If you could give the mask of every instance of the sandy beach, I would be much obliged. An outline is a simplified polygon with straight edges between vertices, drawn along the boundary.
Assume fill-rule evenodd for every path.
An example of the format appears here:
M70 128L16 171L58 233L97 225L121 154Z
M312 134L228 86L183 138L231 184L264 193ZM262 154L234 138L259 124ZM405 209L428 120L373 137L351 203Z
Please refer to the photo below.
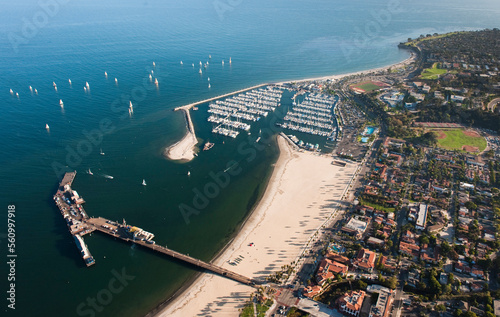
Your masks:
M183 111L185 115L186 119L187 129L185 136L181 140L169 147L164 150L164 155L169 159L173 160L188 161L192 160L195 156L195 147L198 142L195 133L193 124L190 116L189 109L181 108L179 110Z
M326 80L338 80L345 77L356 75L365 75L370 73L374 73L382 71L387 71L389 68L394 69L403 67L413 63L416 57L415 53L412 52L410 57L398 63L372 69L349 73L334 75L319 77L302 79L298 80L292 80L281 82L276 84L281 84L293 82L297 83L300 82L325 81Z
M212 262L251 278L263 279L270 274L279 270L281 266L296 260L314 233L328 218L336 208L350 181L357 167L355 163L342 167L333 165L331 156L320 156L310 152L299 152L292 150L290 146L283 138L279 136L280 155L264 195L247 221L236 237L219 257ZM255 289L213 274L204 273L200 277L161 312L156 316L238 316L239 310ZM238 265L232 265L228 263L238 257L243 259Z

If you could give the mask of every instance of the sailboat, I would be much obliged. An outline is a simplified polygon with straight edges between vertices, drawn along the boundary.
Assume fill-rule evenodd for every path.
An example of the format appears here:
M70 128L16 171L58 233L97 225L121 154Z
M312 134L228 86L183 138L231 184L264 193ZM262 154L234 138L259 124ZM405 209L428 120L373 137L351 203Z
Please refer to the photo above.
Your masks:
M209 59L211 59L212 58L210 54L209 55Z
M72 83L71 79L68 79L69 85L72 85Z
M108 75L106 71L105 70L104 74L107 79Z
M19 98L19 93L16 92L16 97Z
M230 56L229 63L230 64L232 64L232 61Z
M118 82L117 78L116 77L115 80L114 78L116 85Z
M89 175L93 175L93 174L90 169L89 167L87 174L88 172Z
M180 65L183 65L183 61L180 61Z
M194 67L194 63L192 63L192 67Z
M36 88L35 87L34 91L37 96L38 94L38 92Z
M142 184L144 186L146 186L147 185L145 181L145 179L143 179Z
M210 83L210 77L209 77L207 79Z
M87 92L87 87L84 86L84 92Z
M100 155L105 155L105 154L102 150L102 148L100 148Z
M158 86L159 82L158 84L158 80L159 79L155 78L155 85Z
M149 80L152 81L152 75L150 73L149 78Z
M202 74L202 69L200 67L199 74Z
M152 64L153 66L154 68L156 66L154 60Z
M47 123L45 127L48 131L50 128L48 124Z
M33 90L32 86L29 86L30 91L32 94Z
M222 60L222 65L224 65L224 60Z
M12 89L10 89L10 94L13 95L14 93Z
M211 88L210 82L208 85L208 88Z
M59 103L61 107L64 107L64 104L61 98Z
M187 175L190 176L190 171L188 171Z

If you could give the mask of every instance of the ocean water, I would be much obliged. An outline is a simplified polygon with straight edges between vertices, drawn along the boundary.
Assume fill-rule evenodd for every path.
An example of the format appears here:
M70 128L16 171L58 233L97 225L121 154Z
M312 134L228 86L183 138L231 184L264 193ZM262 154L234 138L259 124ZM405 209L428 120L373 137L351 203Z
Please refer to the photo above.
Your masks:
M309 1L160 1L23 1L3 3L0 13L0 186L1 194L0 251L7 262L7 205L15 205L16 222L15 311L8 308L7 294L9 283L1 283L4 297L0 311L7 316L142 316L167 298L198 271L193 267L96 233L84 238L96 260L96 266L86 269L52 199L62 170L77 170L74 188L85 198L88 215L127 221L155 234L157 243L208 261L228 242L263 193L277 155L276 146L272 140L259 149L252 148L252 138L273 126L273 116L254 125L250 136L242 134L234 140L212 135L206 119L207 104L192 113L199 142L214 141L215 147L185 165L162 158L162 149L184 135L185 125L182 114L171 111L174 107L262 83L345 73L391 64L405 59L409 53L397 49L397 43L421 34L498 27L499 4L497 0L420 2L359 0L347 2L319 0ZM219 191L197 202L196 193L203 192L227 168L238 170ZM196 206L200 207L186 219L178 206ZM8 280L8 267L5 263L0 270L0 279ZM198 72L200 61L210 64L201 76ZM148 78L151 70L159 82L158 89ZM126 111L130 100L135 107L131 118ZM38 90L38 95L29 93L29 85ZM90 93L83 92L86 81L90 87ZM9 89L19 93L19 98L10 94ZM90 167L94 176L84 173ZM141 186L142 179L146 179L148 186ZM60 98L64 103L64 110L59 105ZM114 175L113 181L103 176ZM91 298L98 298L92 307ZM51 82L57 83L57 93Z

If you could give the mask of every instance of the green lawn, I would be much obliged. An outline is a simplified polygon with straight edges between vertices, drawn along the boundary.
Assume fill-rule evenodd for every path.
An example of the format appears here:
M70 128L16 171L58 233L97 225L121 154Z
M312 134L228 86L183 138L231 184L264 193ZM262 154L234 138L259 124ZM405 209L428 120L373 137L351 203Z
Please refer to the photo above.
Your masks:
M423 71L420 77L423 79L436 79L440 76L439 75L445 74L447 71L444 69L442 69L438 68L438 63L434 63L432 67L433 68L428 68Z
M451 150L462 150L463 145L475 146L473 147L478 147L481 153L486 147L487 143L483 136L477 137L465 135L461 129L455 129L453 130L449 130L439 131L445 133L446 137L442 139L438 139L438 143L440 147Z
M380 89L381 87L375 84L370 81L366 81L368 82L363 82L350 86L353 87L358 88L364 90L365 92L369 92Z
M254 307L252 302L248 302L250 303L247 303L240 314L240 317L254 317Z

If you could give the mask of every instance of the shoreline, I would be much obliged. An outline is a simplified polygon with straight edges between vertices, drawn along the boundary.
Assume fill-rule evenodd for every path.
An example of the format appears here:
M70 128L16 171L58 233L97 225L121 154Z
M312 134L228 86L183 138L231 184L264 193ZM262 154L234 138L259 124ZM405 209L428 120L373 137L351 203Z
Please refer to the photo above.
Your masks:
M307 152L295 152L283 137L277 136L280 153L263 195L242 224L235 236L214 258L211 262L250 277L262 280L283 265L296 261L314 233L318 230L336 209L330 199L324 195L333 193L335 198L342 194L355 172L355 165L345 168L332 166L330 156L320 156ZM255 289L212 274L202 274L189 287L165 304L164 308L154 316L192 316L204 311L217 312L209 310L219 306L217 315L235 316ZM244 254L244 259L236 266L229 266L228 262ZM291 198L304 194L297 202ZM305 177L313 175L310 179L300 183ZM332 184L341 185L335 189ZM318 202L313 211L309 210ZM332 173L324 173L327 168ZM282 226L276 227L279 222Z
M262 204L266 196L270 195L272 185L276 180L278 174L283 171L294 154L294 152L282 137L278 135L279 154L278 158L270 178L267 183L264 193L238 229L234 236L214 257L209 263L213 263L223 261L226 254L234 245L237 241L243 239L244 231L250 229L256 228L244 228L250 226L258 215ZM149 316L169 316L189 306L191 300L196 299L208 282L214 278L212 274L198 273L169 298L160 304L153 310L146 315ZM409 58L397 63L372 69L336 75L285 81L276 83L263 84L242 90L244 91L272 84L276 84L281 85L286 83L325 80L338 80L345 77L383 71L392 68L397 68L409 65L414 62L417 56L415 53L411 52ZM196 105L211 101L206 100L177 108L176 110L182 109L186 111ZM301 255L309 240L309 236L300 249L303 250L299 252L292 258L295 260ZM210 98L213 100L238 93L238 91L215 98ZM233 311L234 316L238 314L238 309ZM247 286L240 285L239 289L246 287L251 288ZM199 306L198 311L202 310L202 306ZM248 291L253 293L253 288ZM280 140L286 144L280 144ZM187 303L181 303L187 299Z

